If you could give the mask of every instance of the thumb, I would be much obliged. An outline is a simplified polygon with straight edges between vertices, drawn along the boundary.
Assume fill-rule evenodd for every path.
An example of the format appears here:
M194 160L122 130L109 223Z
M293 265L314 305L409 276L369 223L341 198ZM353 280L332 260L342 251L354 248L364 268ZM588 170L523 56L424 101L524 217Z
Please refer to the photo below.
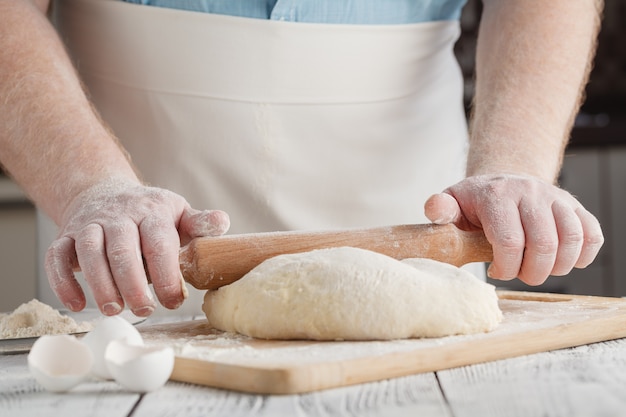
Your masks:
M448 193L441 193L431 196L426 202L424 208L424 212L427 218L432 222L436 224L447 224L456 222L462 218L462 214L461 209L456 199Z
M227 232L230 226L230 220L228 214L220 210L208 210L200 211L189 208L182 215L179 225L179 233L181 237L181 243L186 244L190 240L197 237L212 236L219 236Z

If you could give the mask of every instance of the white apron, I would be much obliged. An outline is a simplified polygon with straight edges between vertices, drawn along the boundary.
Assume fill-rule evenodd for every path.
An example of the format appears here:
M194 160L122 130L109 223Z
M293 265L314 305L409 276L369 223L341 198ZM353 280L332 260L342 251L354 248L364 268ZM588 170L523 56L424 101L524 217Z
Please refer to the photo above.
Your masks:
M458 21L449 21L390 26L319 24L269 21L135 5L116 0L56 0L54 20L100 113L122 142L148 183L175 191L185 197L196 209L223 209L231 215L231 233L305 229L327 229L427 222L422 210L426 198L463 178L467 143L467 128L462 102L463 80L452 47L460 33ZM200 294L195 294L183 307L200 313ZM42 253L56 233L42 226Z

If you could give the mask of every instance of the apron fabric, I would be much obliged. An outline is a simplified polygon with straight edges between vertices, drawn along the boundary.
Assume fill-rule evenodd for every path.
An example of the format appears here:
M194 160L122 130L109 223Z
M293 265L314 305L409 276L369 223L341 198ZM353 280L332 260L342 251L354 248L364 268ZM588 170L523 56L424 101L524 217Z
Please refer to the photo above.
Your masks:
M427 1L403 0L245 0L123 0L132 3L216 14L286 21L332 24L402 24L435 21L440 20L458 20L466 0L431 0Z
M58 0L54 6L54 20L97 109L125 146L145 180L152 185L167 188L184 196L195 209L223 209L231 215L231 234L283 230L322 230L426 222L422 209L426 198L463 178L467 144L467 129L462 99L463 79L452 49L460 31L457 20L401 25L332 25L270 21L142 6L115 0ZM200 313L201 294L194 294L182 307ZM53 237L49 226L43 230L42 252Z

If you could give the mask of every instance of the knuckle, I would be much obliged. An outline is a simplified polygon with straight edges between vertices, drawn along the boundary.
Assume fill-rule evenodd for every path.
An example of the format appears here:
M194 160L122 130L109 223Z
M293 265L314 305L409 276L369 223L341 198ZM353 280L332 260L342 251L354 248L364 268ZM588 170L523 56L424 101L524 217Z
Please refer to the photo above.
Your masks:
M157 260L165 257L169 253L173 251L174 247L168 240L163 237L151 240L149 244L144 245L143 251L146 256L151 259L153 264Z
M87 253L93 253L95 252L100 253L103 251L102 246L100 241L92 238L84 238L77 241L76 247L78 251L84 254Z
M45 260L44 260L46 267L51 267L57 265L65 259L68 255L65 248L62 244L57 241L54 241L47 250L45 256ZM55 270L56 273L56 267Z
M552 254L556 252L558 248L558 243L557 239L556 239L551 236L539 236L533 240L532 244L535 250L539 254L548 255Z
M604 237L602 233L600 232L601 233L597 233L586 236L584 241L586 246L596 247L600 248L604 243Z
M582 230L574 229L576 230L569 230L561 236L561 240L562 242L567 244L569 243L573 243L577 244L584 241L584 236Z
M133 255L136 251L125 245L120 244L113 247L107 251L107 257L111 271L116 280L129 280L139 276L139 275L143 269L139 259Z
M86 253L97 252L102 252L103 239L102 236L102 228L98 225L94 224L90 224L82 229L75 237L75 242L76 250L80 252Z
M146 209L150 212L154 212L157 207L169 206L172 204L176 205L178 200L182 200L182 197L179 196L164 189L152 187L150 187L145 190L144 197L142 203Z
M137 226L134 222L130 221L116 221L107 223L104 227L104 233L106 236L123 237L128 236L132 236L135 231Z
M496 242L501 249L504 253L516 253L524 249L525 245L525 240L524 236L519 234L513 233L503 234Z
M57 279L62 279L72 275L73 278L73 269L77 264L77 259L73 240L67 237L63 237L54 241L48 248L44 257L44 267L48 276Z
M128 254L132 253L130 249L127 245L123 243L113 244L107 251L107 255L110 261L116 263L123 263L128 262L130 255Z
M164 294L171 294L175 292L179 292L181 284L179 280L171 280L163 280L158 283L153 284L155 291Z
M497 176L492 178L488 181L484 183L484 191L492 193L499 193L505 190L507 187L508 179L503 176Z

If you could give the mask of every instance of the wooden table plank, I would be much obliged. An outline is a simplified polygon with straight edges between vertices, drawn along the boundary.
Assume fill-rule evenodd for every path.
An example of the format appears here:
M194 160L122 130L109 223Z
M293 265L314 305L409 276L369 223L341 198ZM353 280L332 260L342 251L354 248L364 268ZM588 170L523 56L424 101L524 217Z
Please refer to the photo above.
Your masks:
M520 417L585 416L611 416L624 415L626 403L626 338L613 341L480 364L433 373L428 373L300 395L271 396L246 394L170 381L159 390L143 395L126 391L112 381L89 381L64 394L46 393L35 381L28 369L25 355L0 355L0 416L37 417L56 415L72 417L85 415L109 417L264 416L383 416L396 417L408 415L455 417L476 416Z
M46 392L35 380L30 373L27 366L27 355L0 355L0 415L15 417L72 416L115 417L127 417L141 396L125 391L115 382L90 380L80 385L68 393L60 394Z
M626 338L612 341L481 364L439 372L438 376L445 396L451 405L454 417L475 416L517 417L522 416L561 416L576 417L625 415L626 409Z
M278 396L246 394L181 383L171 382L161 389L143 397L132 417L178 417L194 415L211 416L253 416L257 417L276 416L379 416L430 415L447 417L451 415L439 388L435 375L431 372L412 376L300 395L284 395Z

